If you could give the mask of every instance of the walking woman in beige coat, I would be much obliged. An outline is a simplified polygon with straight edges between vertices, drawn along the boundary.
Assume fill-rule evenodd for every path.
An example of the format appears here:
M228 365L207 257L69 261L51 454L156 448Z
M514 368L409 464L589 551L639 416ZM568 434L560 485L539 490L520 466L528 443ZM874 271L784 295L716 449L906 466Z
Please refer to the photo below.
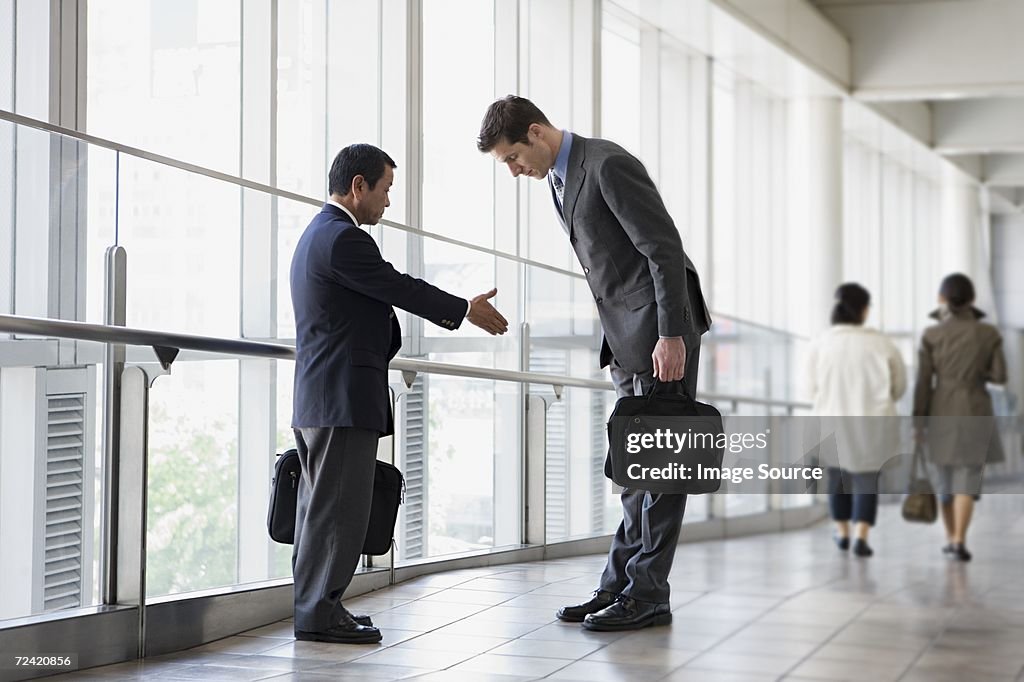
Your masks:
M1003 459L999 438L996 431L992 401L985 383L1005 384L1007 374L1001 334L994 326L978 322L985 314L974 307L975 292L971 279L958 273L948 276L942 281L939 292L939 308L931 315L940 321L924 331L921 342L913 410L917 440L928 444L930 460L938 467L943 519L948 541L942 552L955 559L968 562L972 556L965 547L966 535L980 487L984 463Z
M899 440L896 402L905 392L907 383L905 365L897 347L882 332L864 326L870 303L869 291L855 283L845 283L836 290L831 327L814 340L809 349L804 378L805 391L812 401L822 436L827 434L835 439L834 462L828 462L828 486L831 515L836 524L836 544L843 552L850 548L850 521L854 523L853 553L859 557L870 557L874 552L868 544L869 529L876 521L878 498L878 475L884 463L897 454Z

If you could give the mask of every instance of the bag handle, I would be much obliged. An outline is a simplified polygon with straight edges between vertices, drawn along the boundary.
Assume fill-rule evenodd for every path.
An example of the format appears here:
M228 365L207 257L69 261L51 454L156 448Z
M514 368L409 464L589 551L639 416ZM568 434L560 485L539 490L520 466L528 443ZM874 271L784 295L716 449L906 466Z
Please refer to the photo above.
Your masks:
M688 394L685 383L681 381L677 382L668 382L671 383L678 383L680 386L680 395L689 401L689 405L695 417L698 415L694 397ZM653 398L657 393L658 388L662 382L656 376L654 382L645 394L647 404L649 404Z
M919 442L915 447L912 459L912 465L910 475L912 480L916 480L918 477L919 462L923 459L923 446ZM922 466L924 466L922 462Z

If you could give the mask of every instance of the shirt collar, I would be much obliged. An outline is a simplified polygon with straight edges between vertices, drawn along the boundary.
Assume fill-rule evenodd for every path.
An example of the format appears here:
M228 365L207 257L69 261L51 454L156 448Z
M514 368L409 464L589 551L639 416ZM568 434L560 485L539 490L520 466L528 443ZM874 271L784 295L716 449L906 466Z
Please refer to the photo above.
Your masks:
M333 200L329 199L325 202L342 210L352 221L355 226L360 226L360 223L351 212L350 210L341 204Z
M572 143L572 134L568 131L562 128L562 139L552 172L554 172L564 184L567 173L567 169Z

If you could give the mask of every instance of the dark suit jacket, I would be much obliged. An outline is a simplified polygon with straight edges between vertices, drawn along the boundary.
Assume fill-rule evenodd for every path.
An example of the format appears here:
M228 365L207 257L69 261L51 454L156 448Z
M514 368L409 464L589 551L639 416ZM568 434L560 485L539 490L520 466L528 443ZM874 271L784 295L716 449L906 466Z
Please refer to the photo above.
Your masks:
M651 355L659 336L672 337L706 332L712 323L694 266L683 250L680 236L654 184L641 162L614 142L573 135L564 187L562 219L596 302L604 334L600 365L605 368L613 358L625 370L640 373L653 370Z
M392 306L399 307L447 329L458 329L467 312L467 301L447 293L419 279L398 272L384 260L374 240L337 207L327 203L302 234L293 257L290 274L291 293L296 325L296 354L292 427L354 427L380 431L384 436L394 432L388 388L388 363L401 347L401 330Z

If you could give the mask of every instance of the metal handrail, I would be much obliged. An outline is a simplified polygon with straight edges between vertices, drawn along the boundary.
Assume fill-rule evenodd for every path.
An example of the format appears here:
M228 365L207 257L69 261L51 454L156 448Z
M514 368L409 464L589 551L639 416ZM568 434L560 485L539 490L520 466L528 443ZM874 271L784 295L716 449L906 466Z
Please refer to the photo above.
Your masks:
M292 346L239 339L228 339L53 319L13 315L0 315L0 333L12 333L48 337L55 337L114 344L150 346L155 349L188 350L286 360L295 360L295 351ZM498 369L395 357L390 364L390 369L399 371L552 386L558 392L563 386L601 390L615 390L611 381L581 378L543 373ZM800 409L809 408L809 404L791 401L716 393L702 393L701 397L706 400Z
M126 327L14 315L0 315L0 332L91 341L114 344L150 346L158 348L197 350L218 353L285 359L294 359L294 349L287 346L262 342L257 342L240 339L236 340L131 328Z
M0 109L0 120L68 138L110 150L244 188L316 207L323 206L323 200L279 188L156 153L19 114ZM382 218L380 224L397 230L454 245L463 248L584 281L586 276L577 272L457 239ZM769 325L711 311L712 316L732 320L743 325L760 329L792 339L807 340L804 336Z

